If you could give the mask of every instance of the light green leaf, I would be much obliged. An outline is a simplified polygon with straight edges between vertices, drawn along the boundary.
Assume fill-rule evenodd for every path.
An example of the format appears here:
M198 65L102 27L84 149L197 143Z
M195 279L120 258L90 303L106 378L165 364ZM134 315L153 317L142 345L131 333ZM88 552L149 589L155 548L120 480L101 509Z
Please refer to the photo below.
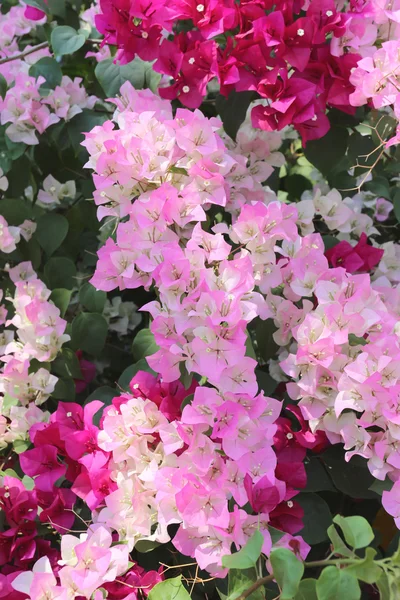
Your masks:
M58 26L51 32L51 45L53 50L56 55L60 56L73 53L82 47L86 41L84 35L79 33L71 27L67 26Z
M361 596L361 591L357 579L347 571L333 566L324 568L317 582L316 588L318 600L360 600Z
M68 232L69 224L67 219L63 216L53 212L44 214L38 221L36 233L35 236L41 246L48 256L51 256L63 242Z
M224 568L241 569L247 569L255 566L260 556L263 543L264 540L262 535L258 530L253 535L239 551L233 554L224 556L222 558L222 564Z
M309 578L311 579L303 579L300 583L297 594L295 595L294 600L317 600L316 586L317 580Z
M156 585L150 592L148 596L148 600L190 600L190 596L184 587L181 581L181 577L179 576L172 579L168 579L161 582Z
M302 562L298 560L294 554L290 550L283 548L279 548L272 551L270 555L270 561L272 566L274 577L281 590L280 600L291 600L296 594L304 572L304 566Z
M370 525L366 519L360 516L343 517L337 514L332 521L341 528L346 541L348 545L355 549L363 548L369 545L374 538L374 533Z
M100 354L104 347L108 330L107 320L101 315L97 313L82 313L75 317L72 323L72 343L75 349L80 349L94 356L96 356Z
M257 581L257 574L256 569L254 567L245 570L243 569L230 569L228 575L228 595L227 600L236 600ZM245 600L265 600L265 592L263 587L261 586Z
M159 348L155 342L153 333L148 329L143 329L138 332L135 338L132 345L132 353L135 360L138 361L157 352Z
M123 83L129 80L135 89L143 89L145 83L146 63L137 58L125 65L114 64L114 58L109 58L98 63L95 69L95 74L107 97L110 98L117 95Z
M22 440L18 439L13 442L13 448L15 452L15 453L20 454L26 451L30 446L30 441Z
M88 311L102 314L104 308L107 297L106 292L96 289L93 285L89 283L85 283L79 290L79 301Z
M336 554L342 556L349 557L349 558L354 556L354 554L346 545L339 534L334 524L330 526L327 531L328 536L332 543L333 549Z
M374 558L377 553L374 548L368 547L366 549L365 558L352 565L345 570L352 574L358 579L365 582L369 584L373 584L377 582L381 576L383 572L377 563L374 562Z

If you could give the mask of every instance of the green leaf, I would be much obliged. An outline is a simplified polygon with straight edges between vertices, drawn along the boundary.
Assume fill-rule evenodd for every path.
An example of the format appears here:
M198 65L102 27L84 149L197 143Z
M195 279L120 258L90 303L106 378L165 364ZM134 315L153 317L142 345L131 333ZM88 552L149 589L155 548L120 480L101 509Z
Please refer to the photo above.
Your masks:
M107 297L106 292L96 289L93 285L89 283L85 283L79 290L79 301L88 311L102 314L104 308Z
M383 572L379 565L373 561L377 553L375 549L368 547L366 550L365 558L352 565L345 570L352 574L358 579L369 584L373 584L377 582L381 576Z
M157 352L159 348L155 342L153 333L148 329L141 329L138 333L134 339L132 346L132 353L135 361L138 361Z
M378 176L365 184L365 189L370 192L377 196L387 198L385 199L390 199L390 186L388 180L384 177Z
M344 556L349 558L354 556L354 554L346 545L339 534L335 526L336 525L330 525L327 531L328 536L332 543L333 549L336 555Z
M121 375L118 381L118 387L125 391L129 391L129 385L134 376L140 371L144 371L152 374L156 376L157 375L150 367L144 358L136 363L126 368Z
M338 600L342 599L349 600L359 600L361 597L361 591L357 579L346 570L339 569L333 565L328 567L324 568L317 582L316 588L318 600Z
M181 581L181 576L172 579L168 579L163 581L159 583L149 592L148 596L148 600L190 600L190 596L184 587Z
M346 152L348 139L348 134L347 129L339 126L332 126L326 135L317 140L311 140L307 142L304 153L309 162L317 168L322 174L327 175L333 171Z
M186 396L182 402L180 408L182 412L184 408L184 407L192 403L194 396L194 394L189 394L191 395Z
M65 317L64 316L68 308L72 293L71 290L60 288L58 289L53 289L53 290L50 296L50 300L59 308L61 317Z
M95 74L108 99L117 95L123 83L129 80L135 89L142 89L145 85L146 63L137 58L125 65L114 64L114 58L109 58L98 63L95 69Z
M51 45L53 50L56 55L60 56L73 53L82 47L86 41L84 35L79 33L71 27L64 25L66 26L58 26L51 32Z
M6 80L3 75L0 74L0 95L4 100L7 91L8 85Z
M58 400L71 401L72 403L75 399L75 393L76 393L74 380L70 378L62 378L57 381L54 391L53 390L52 396Z
M247 330L246 349L246 356L253 358L255 360L257 360L256 354L254 350L253 343L250 335L248 331Z
M106 319L101 315L97 313L82 313L75 317L72 323L72 341L73 345L76 349L80 349L94 356L99 355L103 349L105 344L108 331L108 327Z
M274 340L273 336L277 329L272 318L264 320L258 318L253 322L257 345L257 354L266 362L270 359L276 357L279 347Z
M354 346L361 345L363 346L368 344L368 341L365 339L361 337L355 336L356 335L350 333L348 336L348 341L350 346Z
M270 555L270 561L272 566L274 577L281 590L280 600L291 600L297 593L304 571L304 566L302 562L298 560L294 554L289 550L285 548L279 548L272 551Z
M24 452L29 448L31 444L30 441L17 439L13 443L13 448L16 454L20 454Z
M254 567L246 570L240 569L230 569L228 575L228 595L227 600L236 600L247 590L254 584L257 579L257 573ZM245 600L265 600L265 595L264 588L261 586Z
M102 386L90 394L86 399L84 403L84 406L95 400L103 402L104 406L99 409L93 416L93 424L98 427L101 418L103 414L104 408L111 405L113 399L120 394L114 389L108 386Z
M400 222L400 189L397 189L394 195L393 200L394 212L398 222Z
M41 246L48 256L51 256L63 242L68 232L69 224L67 219L62 215L52 212L50 212L45 214L38 220L36 234L36 238Z
M81 114L76 115L67 125L67 131L68 137L72 146L75 150L75 157L81 152L86 153L86 150L81 145L81 143L85 138L84 134L92 130L96 126L101 126L106 120L106 114L89 110L83 110ZM70 212L73 214L87 210L87 204L79 204L73 207ZM80 220L80 223L82 230L84 221ZM83 217L80 214L80 219Z
M25 488L30 491L34 489L35 485L34 479L26 475L24 475L23 479L22 477L22 482Z
M364 517L358 516L343 517L340 515L336 515L332 521L342 529L345 540L348 545L355 549L363 548L369 545L375 537L372 529L369 523Z
M304 515L303 519L304 527L299 533L308 544L313 545L325 541L327 538L327 529L332 521L331 513L328 504L318 495L314 493L302 493L295 497L296 499L304 510Z
M357 177L367 175L368 169L372 167L376 159L379 154L379 150L376 150L379 144L375 144L369 135L363 135L357 131L356 131L350 136L347 153L350 161L350 167L355 167L354 176Z
M284 180L285 189L289 195L289 199L296 201L300 200L301 196L304 191L312 189L312 182L308 179L302 175L297 173L287 176Z
M330 249L337 245L340 241L335 237L331 235L325 235L321 237L324 243L325 251Z
M52 363L52 370L57 376L76 379L83 379L78 357L76 355L74 351L69 348L63 348L61 352Z
M386 491L390 491L394 485L393 481L392 481L387 478L383 481L379 480L375 480L373 484L368 489L374 492L380 496L382 496L383 492Z
M15 478L19 480L21 480L20 476L12 469L10 468L2 471L0 471L0 477L2 477L6 476Z
M392 592L391 585L388 576L384 572L377 582L377 587L379 591L379 596L380 600L398 600L396 596Z
M317 600L317 596L316 587L317 581L314 579L308 578L310 579L303 579L300 583L299 588L294 600Z
M257 96L255 93L251 91L238 92L232 91L227 98L221 95L218 96L216 100L216 109L221 119L226 133L234 140L241 125L244 122L248 108L253 99Z
M29 5L27 6L32 6L42 11L46 14L49 14L48 7L44 1L45 0L25 0L25 4Z
M29 75L35 77L36 79L40 76L44 77L47 83L42 85L41 87L48 88L52 89L61 84L62 76L62 72L61 68L58 63L54 58L48 57L44 57L38 61L30 67Z
M44 268L44 273L50 289L64 288L70 290L74 287L76 283L75 279L76 273L76 268L74 263L69 259L65 257L52 257L46 264Z
M52 15L58 16L65 20L66 12L66 4L65 0L48 0L48 5L51 15Z
M344 452L342 444L337 444L329 447L321 456L322 461L326 464L329 473L337 489L347 495L353 498L368 499L376 499L376 494L368 489L375 480L369 471L365 459L359 456L353 456L349 462L344 461Z
M307 492L335 491L333 484L325 468L317 456L311 456L306 458L304 463L307 476L307 483L303 491Z
M253 535L239 551L233 554L224 556L222 558L222 564L224 568L241 569L247 569L255 566L260 556L263 543L264 540L262 535L258 530Z
M3 198L0 202L0 213L7 221L8 225L18 226L26 219L31 219L33 215L32 214L32 205L25 200L13 198Z

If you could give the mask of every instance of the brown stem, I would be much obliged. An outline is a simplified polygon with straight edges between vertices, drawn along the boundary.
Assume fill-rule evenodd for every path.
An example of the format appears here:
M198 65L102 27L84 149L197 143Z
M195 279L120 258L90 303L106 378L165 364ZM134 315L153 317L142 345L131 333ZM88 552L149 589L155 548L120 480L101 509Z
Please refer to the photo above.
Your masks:
M15 60L24 58L30 54L49 46L49 42L45 41L29 49L23 51L19 53L12 56L0 59L0 65L10 62ZM99 39L90 39L90 38L86 40L86 43L95 44L101 44L103 40Z
M272 574L257 580L252 586L251 586L240 595L237 600L245 600L255 591L260 587L272 581L273 581L274 577L273 574Z
M47 41L39 44L29 49L25 50L18 54L8 57L1 59L0 60L0 65L14 60L21 59L29 55L30 54L35 52L48 46L49 45Z

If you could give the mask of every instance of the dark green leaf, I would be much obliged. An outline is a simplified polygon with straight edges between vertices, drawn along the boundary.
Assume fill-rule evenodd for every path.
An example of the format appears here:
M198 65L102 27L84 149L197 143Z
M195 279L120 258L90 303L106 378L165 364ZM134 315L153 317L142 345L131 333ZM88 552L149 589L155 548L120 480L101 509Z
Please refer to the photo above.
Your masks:
M102 386L90 394L86 399L84 403L85 406L91 402L96 400L104 403L104 406L99 409L93 416L93 424L98 427L101 418L103 414L104 408L111 405L113 399L119 395L117 391L112 388L108 386Z
M361 337L358 337L353 334L349 334L348 337L348 341L350 346L354 346L361 345L363 346L368 344L368 341Z
M279 548L272 551L270 555L270 561L272 566L274 577L281 590L280 600L292 600L296 594L304 572L304 566L302 562L298 560L294 554L289 550L285 548Z
M96 126L101 126L107 118L106 114L97 112L90 110L83 110L81 114L76 115L67 125L67 131L70 142L75 151L76 157L80 151L86 152L80 144L84 140L85 136L82 134L89 132ZM74 213L73 209L77 208L76 212L86 210L81 208L81 206L85 206L85 204L74 207L70 210ZM80 223L83 226L84 221ZM82 219L82 214L79 218Z
M327 175L333 171L346 152L348 139L348 134L347 129L339 126L332 126L325 136L317 140L308 141L304 150L304 154L311 164L315 166L322 174Z
M218 113L222 120L225 132L234 140L241 125L245 119L248 108L253 99L257 96L255 93L251 91L238 92L232 91L227 98L221 95L218 96L216 102L216 108Z
M260 369L256 368L255 372L258 385L260 391L263 391L266 396L271 396L275 390L278 385L278 382L272 378L269 374L264 371Z
M59 288L60 289L53 289L52 294L51 292L50 300L59 308L61 317L64 317L69 305L70 299L72 294L71 290Z
M363 548L369 545L374 538L374 534L370 525L366 519L360 516L355 516L343 517L339 515L336 515L333 520L342 530L346 543L351 547L355 549Z
M132 345L132 353L135 361L138 361L157 352L159 348L155 342L153 333L148 329L143 329L138 332L135 338Z
M125 369L118 381L118 387L126 391L130 390L129 389L129 385L134 376L140 371L143 371L151 373L156 376L156 374L149 366L146 360L143 359Z
M44 57L38 61L30 67L29 74L37 79L40 76L44 77L46 81L46 84L42 84L44 87L52 89L61 84L62 75L62 71L59 65L55 59L50 57Z
M307 484L304 490L306 492L335 491L333 484L325 468L317 456L311 456L304 461L307 477Z
M383 492L386 491L390 491L394 485L392 481L387 478L383 481L379 480L375 480L373 484L368 489L374 492L380 496L382 496Z
M73 402L75 399L75 384L72 378L64 378L58 380L56 384L55 388L52 394L53 397L59 400L69 401Z
M96 356L100 354L104 347L108 330L107 320L101 315L97 313L82 313L75 317L72 323L72 343L75 348L80 349L94 356Z
M360 600L361 596L361 591L357 579L346 570L339 569L334 566L330 566L323 569L316 586L318 600L338 600L342 599L349 600Z
M375 493L369 490L375 479L370 473L367 466L366 460L359 456L353 456L349 462L344 461L344 451L342 445L336 444L328 448L321 457L326 466L336 488L345 494L353 498L362 498L364 499L373 498L377 499Z
M70 259L63 257L52 257L46 264L44 268L44 273L50 289L63 288L71 290L76 284L75 278L76 274L76 268L74 263Z
M262 535L258 530L253 535L239 551L233 554L224 556L222 558L222 564L224 568L241 569L247 569L255 566L260 556L263 543L264 540Z
M114 64L114 58L109 58L98 63L95 70L96 77L108 98L114 97L119 91L123 83L129 80L135 89L142 89L145 85L146 64L138 58L125 65Z
M60 56L73 53L82 47L86 41L84 35L79 33L71 27L66 25L62 26L59 26L54 29L51 34L51 42L52 48L55 54Z
M289 199L296 201L300 200L302 193L306 190L312 189L312 185L311 181L302 175L298 174L288 175L284 180L285 189L289 195Z
M258 317L254 322L254 326L257 345L257 354L266 362L270 359L276 356L279 347L274 340L273 335L276 332L277 328L274 323L273 319L262 320Z
M184 587L181 581L181 576L171 579L167 579L159 583L154 587L151 590L148 595L148 600L190 600L190 596Z
M332 248L337 245L340 241L335 237L331 235L325 235L321 237L324 243L325 250L328 250Z
M319 496L314 493L302 493L295 497L296 499L302 507L304 511L304 515L303 519L304 527L299 533L308 544L313 545L325 541L327 538L327 530L332 521L332 519L328 504Z
M8 87L7 82L3 75L0 74L0 95L4 100Z
M400 189L397 189L395 193L393 198L394 212L398 222L400 222Z
M107 295L104 291L96 290L93 285L89 283L85 283L79 290L79 301L87 310L91 312L102 313L104 308L107 297Z
M83 379L82 374L78 358L73 350L69 348L63 348L61 352L52 363L52 371L58 376L63 377L67 377L75 379Z
M48 256L52 255L62 243L68 232L69 225L67 219L63 216L54 212L50 212L45 214L38 220L36 233L35 235L39 243Z
M390 199L390 186L388 181L385 177L377 176L371 181L365 183L365 189L370 192L377 196L387 198L385 199Z

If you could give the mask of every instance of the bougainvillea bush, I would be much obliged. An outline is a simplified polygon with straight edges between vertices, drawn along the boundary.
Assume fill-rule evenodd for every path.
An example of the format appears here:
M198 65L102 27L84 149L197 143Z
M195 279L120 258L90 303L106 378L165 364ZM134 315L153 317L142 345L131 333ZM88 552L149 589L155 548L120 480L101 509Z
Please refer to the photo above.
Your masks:
M400 590L400 2L396 0L102 0L2 0L0 24L0 599L185 600L399 600Z

